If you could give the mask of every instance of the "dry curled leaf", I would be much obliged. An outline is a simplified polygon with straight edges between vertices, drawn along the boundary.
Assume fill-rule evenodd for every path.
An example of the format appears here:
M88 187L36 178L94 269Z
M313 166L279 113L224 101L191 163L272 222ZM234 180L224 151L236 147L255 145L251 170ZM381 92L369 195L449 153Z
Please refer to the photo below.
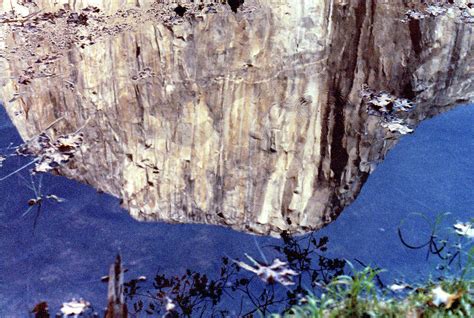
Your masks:
M78 315L83 314L90 305L90 303L82 299L78 300L73 299L69 302L65 303L64 302L61 308L61 312L66 316L71 315Z
M458 292L454 294L449 293L443 290L441 286L438 286L432 290L432 298L431 302L434 306L439 307L442 305L447 309L451 308L454 303L462 296L462 292Z
M252 266L240 261L233 261L242 268L248 271L255 273L260 279L266 283L271 284L277 282L285 286L293 285L295 284L292 279L292 277L298 275L298 273L288 267L286 262L283 262L277 258L269 265L261 264L251 257L249 255L245 254L248 259L252 262L255 267Z

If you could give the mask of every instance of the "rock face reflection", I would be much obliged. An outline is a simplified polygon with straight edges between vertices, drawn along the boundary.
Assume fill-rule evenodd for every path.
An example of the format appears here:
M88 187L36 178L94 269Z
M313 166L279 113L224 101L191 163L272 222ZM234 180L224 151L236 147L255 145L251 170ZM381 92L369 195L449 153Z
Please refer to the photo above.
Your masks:
M227 4L198 4L180 0L185 12L175 9L174 0L158 4L150 0L127 1L129 5L119 13L120 1L36 1L37 6L27 6L0 0L5 12L13 7L24 16L38 12L21 23L4 16L3 56L4 60L3 93L6 108L24 140L34 136L58 118L64 118L47 131L52 136L72 132L81 127L85 137L81 153L69 164L56 171L121 198L124 206L138 220L161 220L166 222L219 224L258 234L277 234L284 230L299 233L320 228L335 219L347 204L353 201L370 173L401 136L382 125L383 116L370 115L359 93L364 86L416 102L416 110L399 115L409 126L474 97L472 77L474 71L472 23L461 15L471 12L463 7L449 7L446 14L402 21L408 8L423 10L427 7L414 7L418 1L336 1L246 0L235 13ZM43 16L45 12L64 12L53 16L54 24ZM88 5L97 5L101 12L91 8L83 10Z

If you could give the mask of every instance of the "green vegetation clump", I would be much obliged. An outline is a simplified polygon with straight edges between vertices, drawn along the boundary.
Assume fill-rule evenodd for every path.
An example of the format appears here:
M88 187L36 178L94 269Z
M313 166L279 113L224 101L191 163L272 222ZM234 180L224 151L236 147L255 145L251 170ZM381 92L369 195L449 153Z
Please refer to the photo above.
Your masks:
M275 314L272 318L306 317L323 318L342 317L408 317L412 318L425 317L474 317L474 279L472 273L474 266L474 246L468 252L468 260L459 275L454 278L446 278L436 281L430 280L425 284L417 286L412 286L404 284L395 284L381 290L377 286L377 275L382 271L367 267L360 271L353 270L353 275L343 275L335 277L330 283L323 287L324 292L317 296L313 294L300 299L299 304L294 306L283 314Z

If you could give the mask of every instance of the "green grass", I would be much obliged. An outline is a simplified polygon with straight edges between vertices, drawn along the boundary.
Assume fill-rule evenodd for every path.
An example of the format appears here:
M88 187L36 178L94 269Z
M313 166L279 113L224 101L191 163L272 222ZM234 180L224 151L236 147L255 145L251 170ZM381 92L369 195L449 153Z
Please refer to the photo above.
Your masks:
M273 318L307 318L372 317L405 317L409 318L442 317L474 317L474 246L471 238L467 241L458 241L454 250L446 252L448 248L448 239L442 240L437 234L442 218L448 214L440 214L432 225L431 240L421 247L429 245L430 251L434 252L446 263L450 263L444 268L449 268L449 264L458 256L460 270L456 276L446 274L442 280L435 280L430 279L423 284L410 286L402 292L396 292L386 288L382 289L377 286L377 275L382 271L368 267L358 271L348 262L353 274L337 276L327 285L321 286L322 292L317 296L312 294L299 300L299 304L292 307L283 314L273 314ZM450 296L451 301L436 302L434 289L440 288ZM461 264L461 254L465 261ZM400 239L403 239L400 231ZM474 224L473 219L470 224ZM420 247L410 247L416 249Z
M468 277L473 269L471 257L459 277L435 282L430 280L421 286L410 286L410 290L401 294L387 289L380 290L376 283L376 276L380 271L368 267L360 271L353 270L352 276L346 275L338 276L334 280L324 287L324 292L319 296L311 295L300 300L300 304L292 308L283 314L274 314L273 318L308 317L320 318L347 317L458 317L474 317L474 279ZM433 290L439 286L451 295L453 300L452 304L441 303L437 307L433 302ZM474 255L472 248L469 256Z

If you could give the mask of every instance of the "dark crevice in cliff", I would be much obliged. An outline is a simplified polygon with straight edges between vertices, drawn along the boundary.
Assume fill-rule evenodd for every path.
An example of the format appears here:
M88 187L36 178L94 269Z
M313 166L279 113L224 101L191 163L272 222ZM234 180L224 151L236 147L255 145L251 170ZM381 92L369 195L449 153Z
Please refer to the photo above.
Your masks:
M291 200L298 182L297 177L293 176L286 179L285 185L282 198L282 202L281 213L285 220L289 220L288 216L291 211L290 208Z
M406 98L410 100L411 100L415 99L416 95L416 93L413 88L410 78L409 74L407 74L407 80L405 84L402 88L400 95L400 97Z
M458 68L458 66L460 59L460 53L462 41L462 36L464 32L460 32L459 27L461 26L458 26L455 33L454 38L454 43L453 48L451 52L449 68L447 74L445 85L447 87L451 86L453 78L455 73Z
M327 181L327 179L323 172L324 171L323 167L324 161L323 163L325 157L326 159L328 145L329 119L330 113L329 108L325 107L321 114L323 117L321 121L321 134L320 151L320 157L321 159L319 163L318 170L317 178L314 182L313 188L317 187L318 182L322 184ZM329 100L329 94L328 97Z
M343 209L343 207L341 207L341 201L337 194L333 193L330 200L330 205L332 208L327 210L327 212L324 217L323 222L325 224L327 224L334 220L339 216Z
M334 172L335 182L340 183L342 173L345 169L349 157L347 151L344 146L343 142L345 134L345 121L344 110L346 103L340 92L341 91L334 91L331 99L334 101L333 108L333 117L334 121L331 148L331 165L330 163L331 170Z
M137 60L139 59L141 52L141 47L138 45L136 45L136 53L135 55Z
M144 122L145 114L145 107L142 93L140 90L140 89L139 85L134 85L134 91L136 99L136 105L138 113L137 116L138 117L140 118L140 123L145 123ZM141 128L143 127L142 124L141 124Z
M330 89L330 98L333 110L333 131L331 145L331 156L330 165L331 169L334 173L335 181L338 185L341 183L341 176L347 165L349 156L344 145L344 138L346 134L345 127L345 111L347 96L352 89L354 82L355 75L358 58L358 51L361 41L361 37L364 20L366 16L366 4L362 1L355 9L355 18L354 25L355 33L352 37L352 45L345 46L345 49L342 55L344 66L346 70L344 75L349 78L342 78L338 76L340 74L333 74L335 82ZM347 91L343 93L342 89L346 87Z
M347 58L348 64L348 69L347 73L350 77L350 84L348 89L343 98L342 91L339 91L339 94L336 94L336 99L340 97L344 100L353 88L355 76L356 69L357 65L359 48L361 44L361 36L363 31L364 23L363 23L366 17L367 12L365 2L361 2L355 9L355 28L356 32L354 36L354 42L352 47L350 47L347 53L351 56Z
M420 21L412 19L408 22L410 34L410 37L413 49L417 57L421 54L422 50L422 34L420 25Z
M376 1L378 0L372 0L371 3L371 12L370 21L370 25L373 25L373 23L375 19L375 14L377 5ZM371 37L372 35L372 29L371 31Z

